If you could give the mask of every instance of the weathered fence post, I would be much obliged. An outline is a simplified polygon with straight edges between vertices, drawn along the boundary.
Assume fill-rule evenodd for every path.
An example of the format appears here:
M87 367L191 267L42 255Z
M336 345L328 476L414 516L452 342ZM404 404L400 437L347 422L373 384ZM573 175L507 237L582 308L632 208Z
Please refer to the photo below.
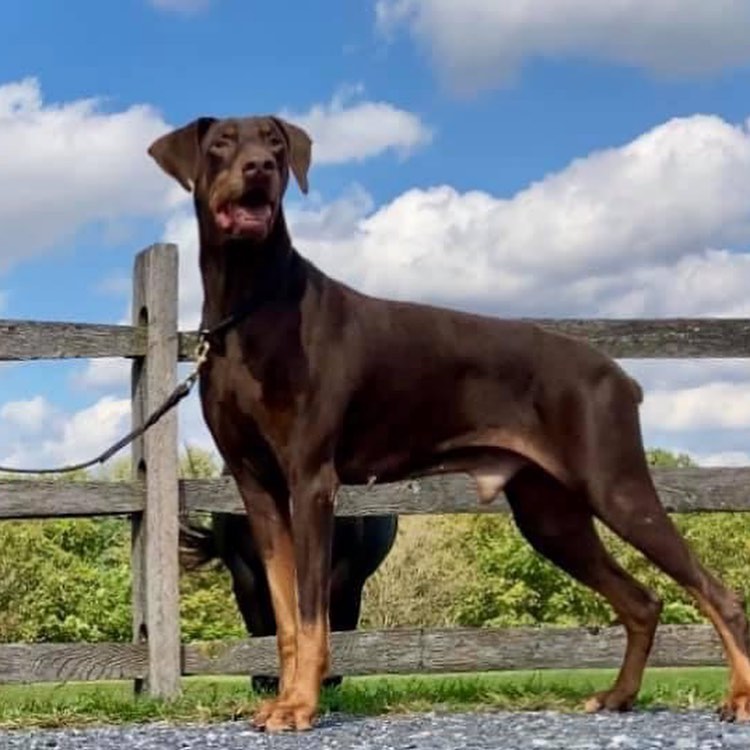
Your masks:
M141 438L134 442L132 452L134 480L145 483L146 500L144 513L133 516L132 553L133 587L133 624L134 640L148 643L149 664L147 681L136 681L136 692L146 689L153 697L172 698L180 692L181 659L180 638L178 547L178 458L177 411L172 411L166 415ZM162 244L152 246L138 254L135 261L133 297L133 324L148 326L146 357L134 360L132 375L132 410L134 426L142 423L149 413L163 401L176 385L178 348L177 311L178 289L178 256L176 245Z

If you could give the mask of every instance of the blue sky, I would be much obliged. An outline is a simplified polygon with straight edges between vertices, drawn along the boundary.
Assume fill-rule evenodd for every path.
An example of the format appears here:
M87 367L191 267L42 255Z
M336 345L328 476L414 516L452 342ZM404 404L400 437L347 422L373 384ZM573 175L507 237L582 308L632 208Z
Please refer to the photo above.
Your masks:
M228 0L131 0L119 3L38 1L7 7L0 31L0 313L5 318L123 322L128 318L130 271L136 249L163 238L181 243L182 327L194 327L201 298L195 270L195 236L187 198L144 155L153 137L198 116L279 112L310 130L315 143L310 197L291 191L286 204L297 247L327 271L367 291L503 315L655 317L689 315L746 316L750 310L750 139L746 91L750 82L750 4L733 0L682 0L679 16L669 0L634 0L608 4L593 0L396 0L251 3ZM126 362L5 364L0 367L0 461L31 465L85 458L128 426ZM643 414L648 443L690 452L704 463L750 463L750 381L745 362L625 363L648 389ZM208 446L194 398L180 410L183 440Z

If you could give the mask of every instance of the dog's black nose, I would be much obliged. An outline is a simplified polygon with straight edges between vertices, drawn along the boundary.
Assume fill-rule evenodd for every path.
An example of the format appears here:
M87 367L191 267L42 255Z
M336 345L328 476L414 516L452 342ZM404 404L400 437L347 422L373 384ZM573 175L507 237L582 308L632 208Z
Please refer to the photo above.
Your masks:
M272 173L275 167L275 161L271 158L250 158L243 164L243 175L247 178L252 178L263 175L264 176Z

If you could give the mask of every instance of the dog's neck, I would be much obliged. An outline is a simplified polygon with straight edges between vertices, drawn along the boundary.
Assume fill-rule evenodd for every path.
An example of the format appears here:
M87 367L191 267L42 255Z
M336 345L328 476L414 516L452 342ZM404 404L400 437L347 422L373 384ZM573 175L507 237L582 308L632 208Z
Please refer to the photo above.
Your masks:
M209 327L255 300L259 304L283 299L286 292L287 271L295 253L286 225L283 210L280 209L270 234L263 243L258 244L240 240L231 240L218 243L212 239L199 218L200 245L199 262L202 278L204 297L202 327Z

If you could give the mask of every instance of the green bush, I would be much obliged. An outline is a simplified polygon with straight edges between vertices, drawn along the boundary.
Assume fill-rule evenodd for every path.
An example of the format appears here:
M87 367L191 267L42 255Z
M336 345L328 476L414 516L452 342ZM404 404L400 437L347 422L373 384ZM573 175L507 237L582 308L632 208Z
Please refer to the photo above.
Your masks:
M132 637L130 548L130 523L123 519L78 519L0 523L0 642L81 641L130 641ZM188 639L204 639L238 637L243 633L226 572L211 570L181 577L182 631ZM181 458L181 475L186 476L217 476L220 470L210 453L189 448ZM116 481L130 478L130 462L126 459L115 463L104 478ZM66 480L86 479L85 473Z
M465 551L459 564L469 566L473 573L467 586L460 594L454 611L457 624L476 626L551 624L561 625L606 624L613 620L613 612L604 600L532 551L509 518L476 516L454 531L463 539L457 548ZM750 568L750 520L741 514L694 514L677 519L677 524L707 567L732 587L748 596L747 572ZM690 623L704 620L693 602L682 589L654 567L642 555L599 526L606 545L626 570L662 597L665 604L661 621L672 623Z
M131 631L129 584L129 562L125 546L121 542L124 523L115 521L82 520L78 521L4 522L0 527L0 641L78 641L129 640Z

